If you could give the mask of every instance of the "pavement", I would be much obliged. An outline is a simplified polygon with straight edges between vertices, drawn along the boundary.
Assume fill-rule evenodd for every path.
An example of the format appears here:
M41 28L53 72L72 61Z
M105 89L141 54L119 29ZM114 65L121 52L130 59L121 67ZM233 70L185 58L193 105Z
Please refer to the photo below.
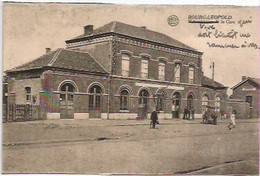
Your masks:
M149 129L150 120L54 120L8 123L3 123L3 173L74 173L91 174L110 173L131 174L135 173L152 174L190 174L194 175L201 174L258 174L258 119L242 120L237 120L237 128L228 131L229 120L219 120L217 126L200 124L200 120L191 121L179 119L171 120L160 120L160 125L155 129Z

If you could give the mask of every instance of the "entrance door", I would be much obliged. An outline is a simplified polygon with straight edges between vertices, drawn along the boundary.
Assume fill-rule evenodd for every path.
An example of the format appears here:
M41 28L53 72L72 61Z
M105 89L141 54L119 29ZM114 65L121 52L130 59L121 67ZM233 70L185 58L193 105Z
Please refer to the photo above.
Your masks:
M194 104L193 100L193 96L192 95L188 95L187 100L187 105L188 109L192 109L190 108L194 106L193 102Z
M100 86L96 85L95 85L90 88L89 101L89 118L101 118L101 106L102 90Z
M69 83L65 83L61 88L60 101L60 118L63 119L74 119L74 86Z

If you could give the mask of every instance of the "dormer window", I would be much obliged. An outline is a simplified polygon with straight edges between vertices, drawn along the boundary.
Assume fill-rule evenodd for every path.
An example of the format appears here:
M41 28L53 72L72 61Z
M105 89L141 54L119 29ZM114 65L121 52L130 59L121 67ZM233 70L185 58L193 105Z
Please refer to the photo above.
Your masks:
M122 57L122 76L127 77L129 76L129 65L130 59L129 55L125 54L123 54Z

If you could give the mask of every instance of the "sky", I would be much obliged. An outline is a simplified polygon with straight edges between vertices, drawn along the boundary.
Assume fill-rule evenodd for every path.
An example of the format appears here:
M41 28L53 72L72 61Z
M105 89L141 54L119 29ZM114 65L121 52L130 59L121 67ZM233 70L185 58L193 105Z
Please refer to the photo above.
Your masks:
M3 71L25 63L42 55L45 53L45 48L49 47L53 50L60 48L65 48L65 40L75 37L83 33L83 26L91 24L96 28L112 21L118 21L138 26L146 26L148 29L163 33L192 47L203 53L202 60L203 71L206 76L211 77L212 71L210 68L211 61L215 63L215 80L222 83L226 86L231 87L240 82L242 76L249 76L259 78L259 50L248 46L249 43L259 44L259 11L257 7L213 6L181 6L159 5L113 5L79 4L17 3L13 4L5 3L3 10ZM206 29L198 23L188 23L188 19L189 15L223 15L230 18L229 22L214 24L213 29ZM248 44L241 48L227 48L209 47L209 44L215 43L219 45L232 44L239 46L246 42ZM167 21L168 17L172 15L176 15L180 21L177 26L170 26ZM232 34L232 30L237 33L236 38L217 38L213 35L217 30L217 34ZM198 37L199 33L203 34L205 32L212 32L209 38ZM239 20L248 20L250 22L240 27ZM240 37L240 33L249 34L251 37ZM209 27L209 23L205 26Z

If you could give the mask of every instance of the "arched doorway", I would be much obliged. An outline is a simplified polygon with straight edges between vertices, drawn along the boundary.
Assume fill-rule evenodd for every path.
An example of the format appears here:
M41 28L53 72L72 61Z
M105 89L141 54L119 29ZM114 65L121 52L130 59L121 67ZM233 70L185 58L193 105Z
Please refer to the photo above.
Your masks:
M194 98L192 94L189 94L187 98L187 108L190 109L193 107L194 107Z
M75 89L74 85L69 82L65 82L67 83L62 84L60 90L60 118L63 119L73 119L74 117L74 95Z
M98 85L94 85L90 87L89 92L89 118L101 118L101 112L102 96L102 90L100 86Z
M207 111L207 107L209 104L209 99L207 95L204 95L202 98L202 114L203 114Z
M120 93L120 110L129 110L129 92L125 89L123 89Z
M166 101L165 103L166 96L164 92L163 91L159 91L161 92L158 92L156 96L157 96L158 99L157 104L157 110L161 111L165 111L166 107L165 108L166 104Z
M180 93L176 92L173 94L172 101L172 114L173 112L172 117L175 118L179 118L179 114L181 106L181 98Z

